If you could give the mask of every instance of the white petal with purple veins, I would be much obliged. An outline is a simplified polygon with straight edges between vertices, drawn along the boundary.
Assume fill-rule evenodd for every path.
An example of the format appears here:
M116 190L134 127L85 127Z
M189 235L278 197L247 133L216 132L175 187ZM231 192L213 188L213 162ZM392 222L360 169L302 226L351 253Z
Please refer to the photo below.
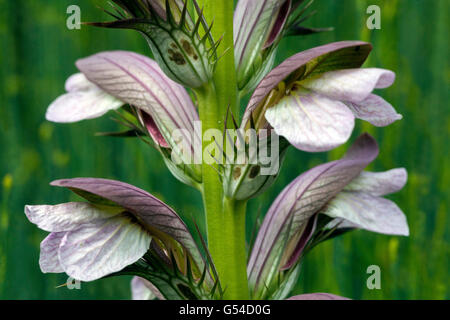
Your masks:
M379 96L372 94L370 94L366 99L358 103L346 102L347 105L354 114L356 118L364 120L369 122L375 126L382 127L387 126L398 120L403 119L402 115L398 114L392 105Z
M87 225L82 226L80 229L67 233L62 242L59 252L59 259L66 273L76 279L83 281L92 281L101 278L106 275L119 271L140 259L147 251L150 244L151 238L147 232L138 224L125 215L119 215L108 219L99 220Z
M347 69L327 72L317 77L314 77L301 81L302 86L333 99L336 99L341 101L360 102L366 99L373 90L377 88L385 88L391 86L395 80L395 73L389 70L374 68L367 68L363 69Z
M409 230L406 219L404 214L395 203L387 199L370 195L362 192L344 192L337 195L329 204L324 213L330 217L339 218L347 221L359 228L378 233L394 235L400 235L409 236Z
M176 212L163 202L147 192L134 186L119 181L91 178L78 178L53 181L50 185L83 191L86 194L90 194L110 201L120 206L128 212L130 212L141 221L143 225L151 230L155 229L167 235L171 239L180 243L191 255L199 267L199 269L203 269L204 261L199 249L190 232L186 225Z
M151 300L155 299L155 296L149 288L150 287L147 286L152 284L148 281L140 277L134 276L131 282L132 299L135 300Z
M113 96L146 112L152 117L161 133L169 144L172 138L172 132L176 129L185 129L194 135L194 126L193 122L199 119L196 109L186 90L180 85L169 79L160 68L156 62L146 57L132 52L120 51L111 51L97 54L77 61L76 65L87 77L91 81Z
M358 68L363 64L372 48L370 44L364 42L354 41L344 41L329 44L303 51L289 58L271 71L259 84L255 90L244 113L241 126L245 128L249 122L251 114L257 110L268 96L272 90L296 71L304 67L310 70L315 74L321 74L328 71L354 68ZM293 81L300 80L297 76Z
M56 205L47 205L25 206L25 212L29 220L43 230L50 232L57 232L74 230L78 228L83 224L90 223L97 220L111 217L119 213L113 211L109 212L105 210L101 210L97 207L89 203L79 202L73 202ZM118 210L123 211L123 208Z
M94 84L87 80L83 74L79 73L70 77L66 83L66 87L67 93L57 98L48 108L46 114L46 120L59 123L70 123L90 119L97 118L112 110L120 108L124 103L121 101L106 93Z
M303 92L296 92L289 96L284 98L275 106L267 110L265 116L267 120L274 129L277 134L284 137L293 145L297 148L304 151L313 152L328 151L346 142L349 138L354 127L354 116L347 106L341 102L332 100L324 96L316 94L310 94Z
M66 232L53 232L46 237L41 243L40 248L40 254L39 263L42 273L60 273L64 271L59 261L58 253L60 245L62 240L66 234Z
M378 154L378 147L374 139L365 133L354 144L343 159L318 166L304 173L288 185L279 195L272 204L261 226L254 244L247 268L249 284L252 294L252 298L263 298L267 287L273 284L277 272L279 272L281 259L287 253L289 257L294 252L286 252L288 242L294 240L296 234L304 229L305 224L342 190L349 183L358 176L362 171ZM295 259L299 257L296 251Z
M403 168L398 168L383 172L362 172L359 177L352 181L344 190L349 191L357 191L366 193L370 194L374 196L382 196L394 193L402 189L406 184L408 175L406 170Z

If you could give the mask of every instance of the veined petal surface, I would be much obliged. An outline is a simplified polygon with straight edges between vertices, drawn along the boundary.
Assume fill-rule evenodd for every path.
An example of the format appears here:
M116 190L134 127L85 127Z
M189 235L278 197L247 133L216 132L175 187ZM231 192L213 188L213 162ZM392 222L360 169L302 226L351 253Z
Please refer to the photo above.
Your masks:
M198 120L198 114L186 90L180 85L171 80L165 75L156 62L144 56L132 52L122 51L109 51L100 53L84 59L77 61L77 67L85 74L88 79L113 96L144 111L152 117L167 142L171 141L171 135L174 129L185 129L189 132L194 133L194 126L193 122Z
M52 232L41 242L40 247L40 255L39 262L40 268L43 273L58 273L65 272L59 260L59 248L61 244L62 240L66 234L66 232Z
M379 96L374 94L370 94L366 99L358 103L346 102L346 104L354 114L356 118L367 121L373 125L379 127L383 127L389 125L398 120L400 120L404 117L396 111L392 106L392 105Z
M291 0L240 0L236 6L234 18L234 31L235 57L239 88L242 89L251 81L252 76L258 76L260 67L264 70L262 58L262 51L273 43L277 38L281 32L290 12Z
M323 213L339 220L344 220L344 225L349 227L349 223L354 228L359 228L374 232L384 234L409 236L409 230L405 215L397 205L390 200L380 197L375 196L362 192L354 192L344 191L339 194L328 205Z
M88 80L81 72L70 77L66 83L66 87L67 93L59 97L53 102L49 106L46 113L46 120L58 123L71 123L101 117L109 111L118 109L125 103L110 95Z
M397 192L402 189L405 185L407 181L408 175L406 169L402 168L396 168L388 171L382 172L372 172L364 171L355 179L351 183L345 187L344 191L355 191L362 192L370 194L374 196L382 196L390 194Z
M252 114L278 84L293 75L293 78L289 81L296 81L302 78L312 77L327 72L337 70L360 68L370 53L372 47L369 43L357 41L342 41L321 46L310 49L297 54L289 58L275 68L259 83L252 96L243 117L242 126L246 127Z
M301 150L312 152L328 151L344 143L349 139L354 127L354 115L345 104L339 101L329 99L325 96L318 94L306 92L294 92L284 98L275 106L267 110L265 117L277 134L286 138L292 145Z
M190 253L197 264L201 268L204 264L202 256L192 236L187 227L180 217L166 204L147 192L134 186L121 182L112 180L91 178L77 178L73 179L58 180L51 183L50 185L68 188L84 197L88 199L93 196L108 200L131 212L141 223L145 227L151 230L155 229L169 236L181 244Z
M109 212L101 209L89 203L81 202L72 202L56 205L42 205L30 206L28 204L25 208L25 212L30 222L34 223L41 229L50 232L58 232L69 231L77 229L83 224L90 223L94 221L111 217L119 213L113 211Z
M356 69L348 69L332 71L301 81L302 86L333 99L357 103L367 99L374 89L379 88L386 88L391 86L395 80L395 73L389 70L374 68L360 68Z
M100 220L84 225L78 230L67 232L61 242L59 249L59 260L64 270L67 274L75 279L83 281L92 281L103 277L109 274L119 271L138 260L146 253L150 246L151 238L146 230L129 216L125 214L121 214L110 218Z
M257 294L264 290L265 286L270 285L273 277L282 267L280 263L288 242L300 231L304 229L306 222L340 192L348 184L359 175L364 168L378 156L378 146L373 138L366 134L359 137L343 159L328 163L314 168L301 175L284 189L272 204L263 222L254 245L248 265L247 271L251 290Z

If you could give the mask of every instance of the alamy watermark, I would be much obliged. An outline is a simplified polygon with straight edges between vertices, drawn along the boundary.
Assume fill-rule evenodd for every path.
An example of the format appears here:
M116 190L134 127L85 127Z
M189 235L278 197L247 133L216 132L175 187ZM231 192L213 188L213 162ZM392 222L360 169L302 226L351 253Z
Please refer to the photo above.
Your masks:
M71 277L69 277L66 282L66 287L70 290L81 290L81 281L79 280L77 280Z
M381 29L381 8L377 5L370 5L367 9L366 13L370 15L366 23L367 28L371 30L377 29L377 30Z
M70 5L69 7L68 5L66 12L69 16L66 21L66 25L69 30L80 30L81 28L81 10L79 6L77 5Z
M370 276L368 278L366 282L367 288L370 290L380 290L381 288L381 268L377 265L372 265L367 268L367 272Z

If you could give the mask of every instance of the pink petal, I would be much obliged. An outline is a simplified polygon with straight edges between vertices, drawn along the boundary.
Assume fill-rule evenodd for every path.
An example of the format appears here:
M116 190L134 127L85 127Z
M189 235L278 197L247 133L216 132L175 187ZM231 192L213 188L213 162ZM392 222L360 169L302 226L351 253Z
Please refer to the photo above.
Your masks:
M280 33L288 17L290 1L280 0L240 0L236 7L234 17L234 37L236 66L239 85L243 89L254 73L254 70L261 66L254 67L265 45L270 46Z
M170 147L159 130L155 122L152 117L148 114L144 112L141 112L142 121L154 141L160 146L164 148L168 148Z
M179 242L190 254L201 269L205 263L196 243L186 225L176 212L166 204L149 193L132 185L118 181L104 179L88 178L76 178L53 181L50 185L68 188L77 192L81 191L80 195L88 199L92 198L97 200L102 199L110 201L131 213L142 222L143 225L151 230L156 230L168 236L169 239Z

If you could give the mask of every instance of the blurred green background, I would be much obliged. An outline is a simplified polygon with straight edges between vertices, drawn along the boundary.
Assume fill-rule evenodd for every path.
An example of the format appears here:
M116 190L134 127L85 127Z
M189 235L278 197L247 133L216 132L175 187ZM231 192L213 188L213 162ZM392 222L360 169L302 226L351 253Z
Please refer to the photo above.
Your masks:
M370 132L381 145L381 153L370 169L385 170L395 167L406 167L409 172L409 181L405 189L392 197L406 213L411 231L410 238L391 237L357 231L321 245L306 257L296 292L330 292L356 299L449 299L449 192L450 172L448 140L450 131L449 88L449 0L317 0L313 6L319 13L305 25L318 27L335 26L335 32L284 40L279 53L279 61L301 50L338 40L365 40L374 43L374 50L366 66L387 68L395 71L398 77L395 85L381 93L405 119L386 128L378 129L359 121L353 138L364 131ZM0 0L0 155L0 299L129 299L129 278L111 279L82 284L81 291L55 287L66 282L67 276L60 274L42 274L38 267L39 244L46 234L27 221L23 212L24 204L54 204L76 199L67 191L50 187L49 182L57 178L98 177L117 179L131 183L147 190L164 200L184 216L195 216L198 221L202 221L202 208L199 194L191 188L181 185L168 173L159 155L139 141L94 137L95 132L116 130L118 126L107 116L97 120L70 125L57 125L45 121L44 114L49 103L64 91L64 82L68 76L76 72L75 59L105 50L124 49L146 54L151 54L144 40L135 32L106 30L87 27L72 31L66 28L66 8L73 3L81 7L83 21L108 19L94 4L103 5L104 1L74 0L44 0L22 1ZM346 151L347 145L326 154L308 154L291 149L278 180L268 193L250 203L248 221L250 226L259 212L265 213L269 205L288 182L310 167L340 157ZM366 27L366 8L372 4L380 5L382 12L382 29L370 31ZM374 264L382 268L382 290L371 290L366 287L367 267Z

